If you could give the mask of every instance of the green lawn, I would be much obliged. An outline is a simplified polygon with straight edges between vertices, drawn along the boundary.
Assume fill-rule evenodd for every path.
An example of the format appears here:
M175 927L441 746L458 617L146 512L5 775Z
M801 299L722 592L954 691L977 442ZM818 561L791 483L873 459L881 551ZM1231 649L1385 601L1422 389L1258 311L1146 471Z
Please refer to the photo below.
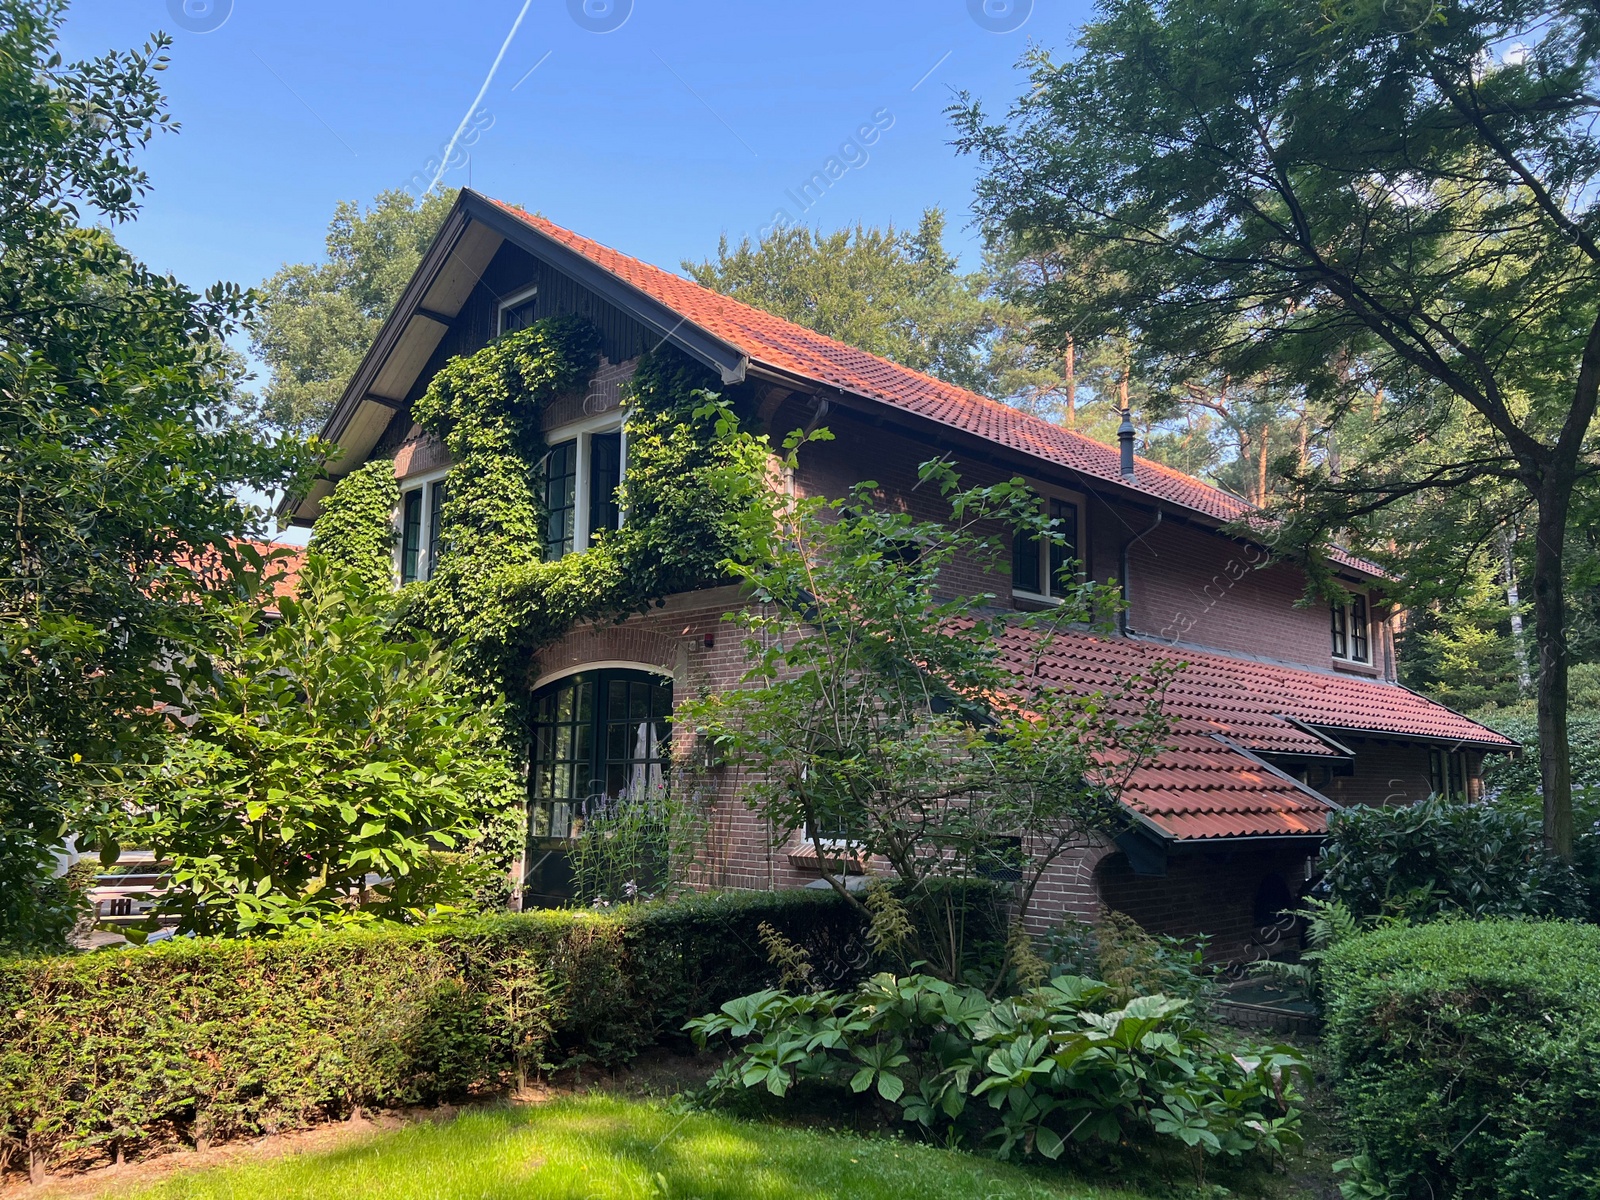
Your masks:
M514 1197L593 1200L695 1197L706 1200L813 1200L845 1196L855 1200L933 1200L944 1197L972 1197L976 1200L1140 1200L1134 1193L1099 1188L931 1147L750 1123L715 1115L674 1113L659 1104L586 1096L530 1107L490 1107L471 1111L446 1124L419 1124L334 1151L178 1174L152 1188L102 1194L111 1197L277 1200L368 1196L396 1200L497 1200Z

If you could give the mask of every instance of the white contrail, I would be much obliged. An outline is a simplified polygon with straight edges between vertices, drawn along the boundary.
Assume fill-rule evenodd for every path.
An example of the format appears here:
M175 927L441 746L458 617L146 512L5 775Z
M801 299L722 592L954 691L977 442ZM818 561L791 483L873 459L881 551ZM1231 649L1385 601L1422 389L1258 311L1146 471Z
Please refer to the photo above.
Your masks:
M436 174L423 195L430 193L440 182L455 146L470 122L489 87L500 64L533 0L525 0L523 5L489 70L475 98L449 142L442 156Z

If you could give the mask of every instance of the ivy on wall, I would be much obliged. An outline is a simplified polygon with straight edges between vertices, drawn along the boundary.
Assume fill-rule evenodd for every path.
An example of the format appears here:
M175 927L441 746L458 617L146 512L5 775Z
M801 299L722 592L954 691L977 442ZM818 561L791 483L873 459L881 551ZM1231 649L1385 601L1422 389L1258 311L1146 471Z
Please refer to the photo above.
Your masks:
M588 550L542 561L545 509L541 486L548 447L542 433L543 410L554 400L585 387L599 361L599 334L584 319L565 315L540 321L444 365L412 408L415 421L442 441L453 460L440 531L445 547L432 579L407 590L407 617L466 650L469 671L485 693L506 697L510 742L518 742L536 654L577 625L643 612L672 594L725 580L720 564L739 555L769 460L766 442L739 430L748 423L749 401L740 388L724 396L718 376L669 346L643 356L629 387L626 416L628 455L621 499L626 516L622 529L599 532ZM385 461L351 473L325 505L315 536L347 546L392 545L393 496L383 506L365 496L368 474L393 473ZM347 529L357 515L369 526L365 542Z
M377 590L389 588L393 577L393 549L395 534L392 517L399 501L399 490L391 461L381 460L366 463L343 478L323 504L309 543L308 552L321 554L330 564L356 572L362 582Z

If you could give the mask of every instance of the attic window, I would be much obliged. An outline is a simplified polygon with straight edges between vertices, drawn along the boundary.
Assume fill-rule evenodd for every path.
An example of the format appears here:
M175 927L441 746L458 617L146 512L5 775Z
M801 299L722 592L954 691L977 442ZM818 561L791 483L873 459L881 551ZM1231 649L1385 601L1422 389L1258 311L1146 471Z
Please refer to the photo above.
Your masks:
M1363 663L1369 662L1369 617L1366 597L1361 595L1349 595L1344 597L1335 597L1330 603L1331 635L1331 652L1335 659Z
M1063 580L1063 571L1081 556L1080 506L1076 501L1056 496L1041 497L1044 514L1055 523L1054 532L1061 536L1057 542L1018 533L1014 539L1012 559L1013 592L1029 599L1059 599L1072 584Z
M501 302L499 308L499 335L529 327L536 318L538 288L534 287L513 294Z

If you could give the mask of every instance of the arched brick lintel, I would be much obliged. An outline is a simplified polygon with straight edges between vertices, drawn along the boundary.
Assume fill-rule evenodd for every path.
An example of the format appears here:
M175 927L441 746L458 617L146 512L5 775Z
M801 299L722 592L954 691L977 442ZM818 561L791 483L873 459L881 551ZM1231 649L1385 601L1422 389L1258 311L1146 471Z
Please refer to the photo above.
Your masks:
M590 664L628 663L654 667L673 675L677 682L683 682L685 653L681 639L647 628L626 624L587 627L570 632L559 641L541 651L535 665L536 683Z

